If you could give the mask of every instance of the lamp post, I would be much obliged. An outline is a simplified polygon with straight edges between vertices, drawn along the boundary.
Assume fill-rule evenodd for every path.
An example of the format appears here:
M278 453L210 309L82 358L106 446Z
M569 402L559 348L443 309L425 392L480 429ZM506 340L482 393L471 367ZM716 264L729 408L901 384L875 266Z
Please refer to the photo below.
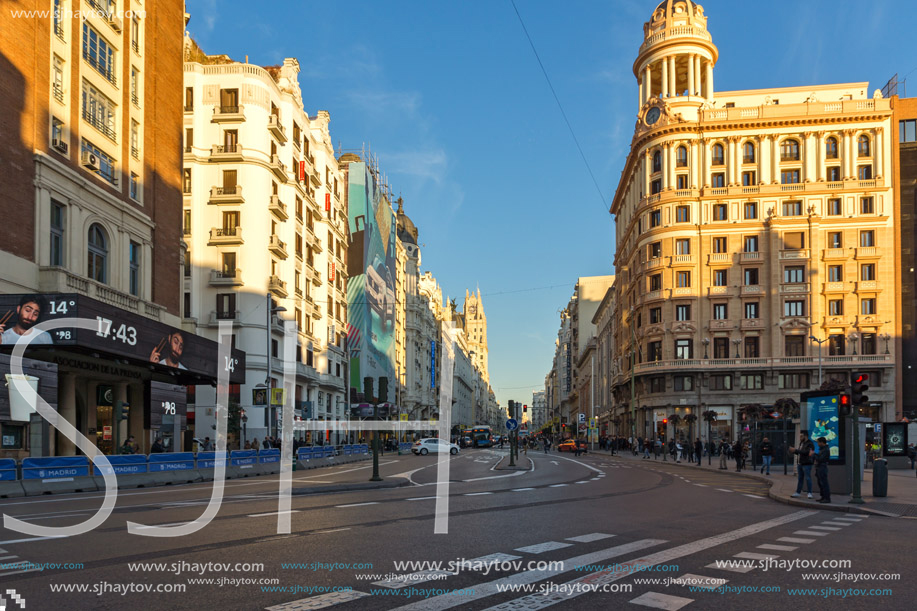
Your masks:
M739 348L739 344L740 346L742 340L738 338L736 338L732 340L732 342L735 346L736 354L735 353L735 358L740 358Z
M891 337L890 334L886 333L879 336L879 337L885 341L885 350L884 354L890 354L888 346L888 343Z
M247 425L248 417L243 407L241 410L242 432L242 447L244 448L246 441Z
M271 293L269 291L266 295L267 312L266 323L266 333L267 337L266 354L266 369L267 375L265 383L267 387L267 397L268 411L270 420L269 427L272 436L276 436L277 432L276 425L276 416L274 409L272 398L272 331L271 327L273 314L286 311L286 308L279 306L274 306Z
M855 331L849 334L848 338L853 344L853 356L857 355L856 346L857 348L857 342L859 338L859 334Z
M702 341L702 342L704 346L704 357L703 357L705 360L709 358L708 355L708 347L710 343L710 339L705 337Z
M819 375L819 389L822 384L822 351L821 347L824 342L828 341L828 338L822 339L817 339L814 335L810 335L809 339L818 343Z

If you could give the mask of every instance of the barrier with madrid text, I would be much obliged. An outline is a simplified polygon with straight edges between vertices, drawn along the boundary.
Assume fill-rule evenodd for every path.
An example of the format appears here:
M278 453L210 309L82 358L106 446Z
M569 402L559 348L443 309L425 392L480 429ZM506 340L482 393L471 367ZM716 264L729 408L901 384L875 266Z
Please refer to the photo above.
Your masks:
M22 479L45 479L79 477L89 476L89 462L87 457L83 456L73 457L30 457L22 460Z

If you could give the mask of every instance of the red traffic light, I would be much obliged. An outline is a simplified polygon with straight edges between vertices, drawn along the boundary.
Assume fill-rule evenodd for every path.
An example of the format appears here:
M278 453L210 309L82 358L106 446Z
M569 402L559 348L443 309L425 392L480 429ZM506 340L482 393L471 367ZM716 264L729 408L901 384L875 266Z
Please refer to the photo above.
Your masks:
M840 404L842 407L847 406L849 406L850 402L850 399L848 395L844 394L840 395Z
M524 413L527 412L527 405L524 405L523 407L523 411Z
M665 425L667 425L667 419L663 419L662 423Z
M867 383L869 378L869 377L868 373L859 373L855 375L854 382L856 384Z

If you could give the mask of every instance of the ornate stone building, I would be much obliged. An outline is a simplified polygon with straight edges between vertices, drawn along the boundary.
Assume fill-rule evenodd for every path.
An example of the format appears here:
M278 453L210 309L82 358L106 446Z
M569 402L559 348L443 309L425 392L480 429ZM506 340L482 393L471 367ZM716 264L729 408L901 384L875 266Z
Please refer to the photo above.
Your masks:
M722 433L735 434L739 407L746 403L768 404L819 387L819 379L847 380L852 371L870 372L870 406L862 413L877 420L892 420L900 408L894 404L895 353L888 341L896 326L895 291L897 284L890 139L891 115L889 100L868 93L868 83L717 92L712 78L718 58L702 7L689 0L665 0L652 12L633 69L638 85L637 120L630 151L610 210L616 219L615 372L611 383L617 412L640 436L662 431L662 416L717 409ZM636 404L631 406L630 376L634 375Z

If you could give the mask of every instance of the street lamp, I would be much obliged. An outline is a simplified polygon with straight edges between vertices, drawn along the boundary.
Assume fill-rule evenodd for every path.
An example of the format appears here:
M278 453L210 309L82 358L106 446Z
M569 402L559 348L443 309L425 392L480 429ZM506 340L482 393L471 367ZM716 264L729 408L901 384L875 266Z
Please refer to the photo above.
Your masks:
M879 336L879 337L885 341L885 350L884 354L890 354L888 346L888 343L891 337L890 334L886 333Z
M242 432L242 447L244 448L246 441L247 425L248 417L243 407L241 410Z
M286 308L279 306L274 306L271 293L266 293L267 305L266 332L267 336L266 357L267 364L266 369L267 376L265 383L267 387L268 402L268 411L270 420L269 427L272 436L276 436L277 432L276 427L276 412L275 414L272 398L272 328L271 330L272 316L277 313L285 312Z
M822 384L822 352L821 347L822 343L828 341L828 338L823 339L819 339L814 336L810 334L809 339L818 343L819 347L818 351L819 363L819 388Z
M732 342L735 346L736 354L735 353L735 358L740 358L739 347L742 341L740 338L736 338L732 340Z
M705 337L702 341L702 342L704 346L704 359L708 359L708 347L710 343L710 339Z
M859 334L858 333L854 331L849 334L848 338L853 344L853 356L857 355L856 346L857 348L857 342L859 338Z

